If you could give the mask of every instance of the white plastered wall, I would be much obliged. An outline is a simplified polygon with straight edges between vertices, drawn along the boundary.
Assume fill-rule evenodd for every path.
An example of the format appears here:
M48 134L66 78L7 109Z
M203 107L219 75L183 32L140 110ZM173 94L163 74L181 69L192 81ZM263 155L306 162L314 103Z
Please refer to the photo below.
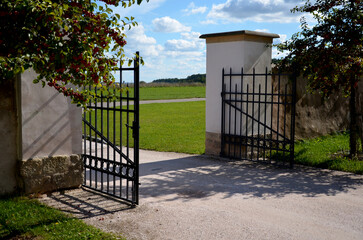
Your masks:
M207 43L207 69L206 92L206 132L215 133L221 133L221 112L222 72L224 67L227 74L231 70L236 73L240 73L243 67L245 73L252 73L252 69L255 68L256 73L266 73L266 66L269 72L271 68L271 59L272 51L268 42L238 41L231 42ZM238 79L234 78L231 80L234 81L238 84Z
M36 157L44 157L60 155L64 155L81 154L82 146L82 112L81 108L71 103L70 99L60 94L54 89L46 85L43 89L41 84L34 84L32 80L36 78L36 73L32 70L27 70L21 77L21 123L22 159L28 159Z

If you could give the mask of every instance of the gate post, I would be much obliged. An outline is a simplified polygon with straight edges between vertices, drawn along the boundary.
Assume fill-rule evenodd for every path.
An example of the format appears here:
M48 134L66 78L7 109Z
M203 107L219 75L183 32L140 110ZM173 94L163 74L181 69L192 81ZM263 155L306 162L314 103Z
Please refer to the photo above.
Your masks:
M206 40L207 49L206 74L206 150L206 154L213 155L219 155L221 148L221 130L222 100L221 96L222 88L222 79L221 74L223 69L241 72L242 67L245 73L252 73L253 68L258 72L266 72L266 67L271 70L272 51L271 46L273 38L279 38L279 35L275 34L244 30L240 31L206 34L199 37Z
M19 101L18 109L19 135L17 144L19 148L18 161L19 187L23 192L27 193L48 192L60 189L65 189L77 187L81 185L83 178L82 164L80 156L82 148L82 126L81 117L82 109L71 103L71 99L64 96L53 89L46 86L42 88L41 84L32 84L37 75L33 70L27 70L20 76L17 90Z

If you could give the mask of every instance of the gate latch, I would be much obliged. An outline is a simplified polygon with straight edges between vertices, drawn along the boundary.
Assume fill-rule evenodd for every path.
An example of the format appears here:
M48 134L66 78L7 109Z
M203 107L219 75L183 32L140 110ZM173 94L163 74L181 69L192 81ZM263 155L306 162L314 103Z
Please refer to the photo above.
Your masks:
M137 128L136 124L137 126L136 121L133 121L132 126L131 126L127 124L125 124L127 127L132 129L133 130L132 133L132 137L135 138L135 129Z

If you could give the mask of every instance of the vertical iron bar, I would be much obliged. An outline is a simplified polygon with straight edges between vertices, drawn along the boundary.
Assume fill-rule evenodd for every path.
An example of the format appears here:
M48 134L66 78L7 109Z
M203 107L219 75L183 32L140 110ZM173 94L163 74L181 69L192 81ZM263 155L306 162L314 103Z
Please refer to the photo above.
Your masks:
M139 123L139 83L140 79L139 62L140 64L139 56L139 52L136 52L136 59L134 63L134 123L133 127L134 145L134 176L133 176L135 180L134 185L134 199L133 201L137 204L139 204Z
M261 113L261 84L259 84L259 88L258 101L258 117L257 134L257 160L259 160L260 152L260 124L261 124L260 120L261 116L260 117Z
M286 148L286 144L288 144L287 138L286 135L286 125L287 109L287 95L288 87L286 82L285 86L284 101L284 120L283 135L284 139L283 137L283 162L284 166L286 162L285 158L286 152L285 150L287 150Z
M122 138L123 136L123 120L122 116L123 112L123 87L122 83L123 81L123 77L122 62L120 62L120 87L122 91L120 91L120 125L119 123L120 131L120 150L122 154L123 152ZM122 197L123 179L123 168L122 164L123 162L123 158L121 154L120 155L120 167L119 171L120 183L120 197Z
M87 177L86 172L87 174L87 161L86 163L87 158L85 156L87 153L87 141L88 143L87 136L87 130L86 125L83 121L83 157L84 175L83 184L86 185L86 181ZM82 117L85 119L86 119L86 113L83 109ZM82 89L85 90L85 87Z
M126 86L128 90L126 94L127 109L126 114L126 150L126 156L128 160L129 158L129 122L129 97L130 99L129 92L129 85L130 84L126 83ZM126 198L129 199L129 181L127 178L126 183ZM126 175L129 176L129 172L130 166L128 162L127 161Z
M237 146L238 146L236 142L237 140L236 130L237 128L237 117L236 119L237 115L237 84L235 84L234 102L234 137L233 135L234 143L234 150L233 157L236 158L236 150Z
M273 84L271 81L271 132L270 136L271 140L270 138L269 150L270 154L269 152L269 163L271 163L272 153L272 148L274 144L273 129L273 116L274 100L274 95L275 97ZM274 76L276 75L271 75L271 77Z
M222 102L221 122L221 148L220 155L223 156L225 155L224 151L225 139L225 80L224 82L225 71L223 67L222 72L222 90L221 94Z
M101 129L100 129L102 137L104 135L103 132L103 126L104 128L103 119L104 115L103 108L104 108L103 106L104 96L102 90L101 93ZM101 140L101 169L104 170L104 163L105 165L104 158L104 149L103 140ZM103 176L104 178L104 174L102 171L101 176L101 183L102 181L101 187L101 191L104 191L104 181Z
M296 102L296 73L293 73L292 80L292 93L291 112L291 130L290 149L290 167L293 168L294 164L294 149L295 125L295 120Z
M130 98L129 83L126 83L126 86L128 90L126 94L126 110L127 108L126 115L126 120L127 126L131 126L130 125L130 118L129 114L130 106ZM126 130L127 134L126 135L126 155L129 160L129 146L130 148L129 136L130 132L129 127L127 127Z
M228 117L229 115L228 122L229 120L228 133L228 157L231 158L231 142L232 144L231 137L231 102L232 82L232 70L230 67L229 82L229 96L228 100L230 104L229 103Z
M89 167L90 165L89 175L90 187L92 187L92 172L93 170L91 169L93 160L92 157L92 131L90 126L88 127L89 129L90 147L89 148ZM92 115L90 110L89 115L89 122L91 126L92 123ZM89 86L89 91L91 90L91 86Z
M245 147L246 145L245 155L245 159L248 159L248 153L249 149L248 148L249 144L248 129L248 120L249 104L249 84L247 84L246 99L247 97L246 102L246 131L245 136L246 140Z
M267 160L266 159L266 137L267 119L267 87L268 73L268 69L266 66L265 81L265 89L264 106L265 107L264 114L264 134L263 151L263 161ZM271 125L272 127L272 124Z
M113 183L113 195L115 195L116 185L115 174L116 176L116 150L117 149L113 148L113 167L112 171ZM117 114L116 107L116 99L113 99L113 142L116 146L116 112ZM116 92L116 87L114 84L113 89L113 93L115 96Z
M255 112L254 114L255 108L255 68L253 68L252 84L252 98L253 96L252 103L252 117L251 122L252 120L251 135L251 158L253 161L254 155L254 128L255 120L254 122L255 116Z
M95 88L95 102L94 104L95 108L94 112L95 118L95 129L98 130L97 119L98 110L97 107L97 85ZM97 138L98 136L96 132L95 133L95 137L94 141L95 147L95 166L97 170L98 168L98 154L97 147L98 143L97 142ZM97 190L98 186L98 172L96 169L95 176L95 187Z
M243 68L241 68L241 91L240 96L241 100L240 109L240 130L239 137L240 135L239 152L239 159L243 158L242 157L242 149L244 139L243 139L242 135L242 131L243 113L242 115L243 109Z
M281 87L281 73L279 73L278 78L278 98L277 107L278 105L277 114L277 145L276 155L277 157L279 156L280 148L279 136L280 132L279 130L280 124L280 105ZM276 162L277 164L277 161Z
M110 122L110 118L109 114L110 110L109 100L109 93L107 96L107 109L106 113L107 113L106 119L107 117L106 123L107 121L107 139L109 139L110 131L110 125L109 127ZM111 162L107 161L107 176L106 174L107 180L107 193L109 193L109 180L110 182L109 176L109 172L108 172L110 169L110 163ZM110 146L108 142L107 144L107 158L109 161L110 157Z

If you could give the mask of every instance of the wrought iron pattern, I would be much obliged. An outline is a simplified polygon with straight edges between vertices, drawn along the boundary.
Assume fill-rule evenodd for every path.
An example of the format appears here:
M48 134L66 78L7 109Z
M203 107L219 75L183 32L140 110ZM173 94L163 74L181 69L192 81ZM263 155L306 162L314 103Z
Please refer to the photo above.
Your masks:
M133 92L125 91L119 95L116 99L111 99L94 89L98 99L87 107L91 110L83 112L83 146L84 180L83 186L112 196L126 201L134 205L139 204L139 198L138 194L139 190L139 61L137 52L133 67L127 68L120 67L120 86L114 86L108 91L115 91L115 87L120 87L124 89L133 89ZM123 82L123 71L133 71L133 81L131 84Z
M222 93L221 91L222 103L221 136L221 156L230 158L248 160L271 163L279 165L288 165L293 168L294 158L295 105L296 93L296 76L279 73L273 74L266 69L265 73L256 73L254 68L252 73L244 73L243 69L238 73L233 73L231 68L227 74L224 68L222 72Z

